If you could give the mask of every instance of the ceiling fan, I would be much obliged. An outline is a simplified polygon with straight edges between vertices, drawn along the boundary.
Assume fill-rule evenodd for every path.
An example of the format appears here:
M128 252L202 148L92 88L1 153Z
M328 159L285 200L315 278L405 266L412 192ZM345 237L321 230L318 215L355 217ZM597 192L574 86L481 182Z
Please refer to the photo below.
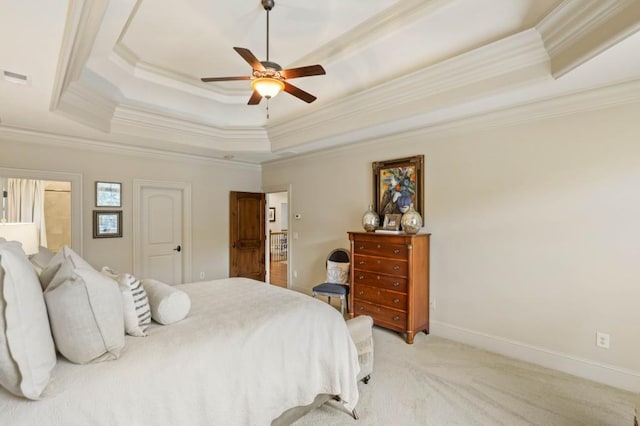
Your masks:
M251 80L251 87L253 91L247 105L255 105L259 104L263 97L269 99L277 95L280 91L284 91L308 103L314 102L317 98L309 93L291 84L287 81L288 79L327 74L321 65L315 65L284 69L278 64L269 60L269 13L273 8L275 4L275 0L261 0L261 4L266 11L267 26L266 47L266 61L259 61L249 49L237 47L232 48L252 67L252 76L224 77L210 77L200 78L204 82L226 81L243 80Z

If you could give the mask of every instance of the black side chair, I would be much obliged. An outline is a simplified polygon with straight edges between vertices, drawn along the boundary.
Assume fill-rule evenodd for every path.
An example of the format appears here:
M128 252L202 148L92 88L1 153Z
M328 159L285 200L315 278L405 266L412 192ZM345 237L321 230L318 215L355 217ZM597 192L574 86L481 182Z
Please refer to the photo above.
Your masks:
M349 269L347 269L347 276L346 283L337 283L327 282L314 286L312 290L312 297L323 296L328 297L328 302L330 305L332 296L340 298L341 304L341 312L344 317L345 311L345 305L348 312L349 276ZM340 248L331 251L327 257L325 264L326 268L329 261L350 265L350 251Z

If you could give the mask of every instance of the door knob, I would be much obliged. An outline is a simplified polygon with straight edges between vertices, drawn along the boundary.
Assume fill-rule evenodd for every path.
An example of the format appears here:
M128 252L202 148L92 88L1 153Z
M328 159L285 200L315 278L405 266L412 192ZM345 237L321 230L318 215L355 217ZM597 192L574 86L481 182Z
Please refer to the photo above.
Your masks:
M177 247L173 248L174 251L181 252L181 247L179 244Z

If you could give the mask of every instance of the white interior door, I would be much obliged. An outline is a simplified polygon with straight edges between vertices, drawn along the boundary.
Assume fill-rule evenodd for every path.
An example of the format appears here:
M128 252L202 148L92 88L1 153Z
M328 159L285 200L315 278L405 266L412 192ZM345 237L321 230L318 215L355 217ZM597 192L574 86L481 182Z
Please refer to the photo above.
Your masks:
M137 186L138 212L135 216L138 220L134 227L138 231L135 239L136 243L136 256L137 275L144 278L154 278L171 285L186 282L191 279L182 272L186 263L184 258L188 255L188 235L185 235L185 196L184 189L168 186L145 184Z

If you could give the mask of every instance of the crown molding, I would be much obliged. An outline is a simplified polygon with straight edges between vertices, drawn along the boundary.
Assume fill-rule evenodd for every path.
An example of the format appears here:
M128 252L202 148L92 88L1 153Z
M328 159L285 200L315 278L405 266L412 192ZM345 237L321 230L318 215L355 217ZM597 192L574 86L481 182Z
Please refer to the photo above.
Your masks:
M250 128L218 128L175 118L139 108L121 105L116 108L111 125L111 131L115 134L122 134L165 141L180 145L235 152L270 151L270 145L266 129L260 127Z
M559 78L640 29L640 2L636 0L619 0L613 1L591 0L565 0L537 25L551 60L551 72L554 78Z
M0 126L0 141L16 142L59 147L77 150L85 150L120 155L133 156L149 160L160 160L223 167L244 167L250 170L260 169L261 165L248 162L208 157L198 155L167 151L150 147L144 147L88 138L64 135L6 126Z
M108 133L110 130L110 124L117 104L111 99L81 80L76 80L70 84L62 94L58 102L58 106L55 111L61 113L69 118L93 128Z
M353 53L371 42L384 38L392 32L403 26L446 8L455 4L458 0L404 0L398 2L328 43L318 48L297 60L288 67L300 66L310 63L328 63L335 62Z
M99 29L100 23L108 5L108 0L70 0L61 48L59 57L50 107L52 111L57 109L64 93L72 83L80 79L83 69L88 59Z
M248 90L248 88L243 90L224 88L220 86L203 83L194 77L178 73L143 61L130 49L122 42L118 42L109 56L110 61L115 64L134 78L139 79L197 96L227 104L245 104Z
M443 136L480 131L486 129L514 126L520 124L556 118L568 115L618 106L631 103L640 102L640 78L607 86L578 91L562 96L502 108L486 113L478 114L414 128L384 134L377 129L373 130L368 138L360 138L350 143L327 147L319 146L317 151L309 151L287 158L265 161L262 165L283 165L298 161L303 158L313 158L318 156L337 152L358 150L371 145L380 144L413 142L436 136Z
M548 76L548 56L536 29L530 29L421 70L371 88L351 96L323 106L305 115L279 122L268 127L273 151L287 150L298 145L358 131L363 128L388 124L403 117L409 117L436 111L454 104L467 102L493 94L498 91ZM495 78L500 78L500 84L496 84Z

